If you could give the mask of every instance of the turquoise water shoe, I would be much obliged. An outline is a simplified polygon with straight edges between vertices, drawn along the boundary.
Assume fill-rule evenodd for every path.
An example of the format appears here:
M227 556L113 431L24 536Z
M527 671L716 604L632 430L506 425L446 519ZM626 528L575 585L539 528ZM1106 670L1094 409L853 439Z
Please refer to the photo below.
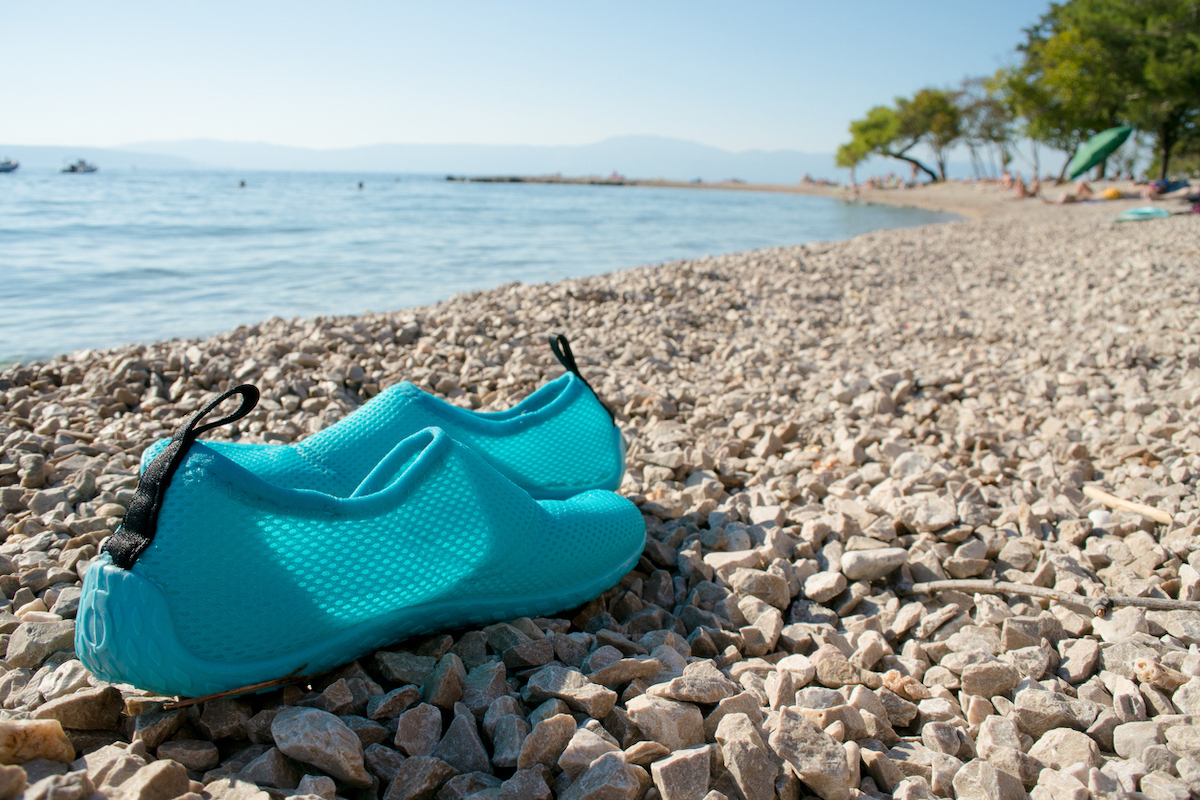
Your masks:
M617 490L624 475L624 440L611 415L580 373L565 336L551 337L551 347L568 372L540 388L520 403L507 411L483 413L462 409L426 393L407 381L394 385L330 427L291 446L213 442L205 446L242 465L275 486L315 490L343 497L354 491L375 465L402 439L426 427L440 427L536 499L565 499L589 489ZM141 460L143 469L166 448L168 440L160 440L145 451Z
M76 652L86 667L99 677L167 695L204 696L290 675L319 673L412 635L527 616L548 615L585 603L617 583L637 562L644 546L645 526L637 506L612 492L591 490L564 501L537 501L440 428L426 428L401 441L345 496L275 485L195 438L198 433L245 416L258 398L254 386L239 386L196 413L145 471L122 524L86 571L76 626ZM214 423L199 424L224 399L241 394L244 403L236 413Z

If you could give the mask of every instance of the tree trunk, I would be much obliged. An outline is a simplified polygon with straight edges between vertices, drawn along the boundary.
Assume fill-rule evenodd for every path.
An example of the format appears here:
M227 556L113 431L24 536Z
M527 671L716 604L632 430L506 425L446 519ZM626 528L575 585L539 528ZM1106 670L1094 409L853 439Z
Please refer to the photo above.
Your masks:
M933 182L939 182L939 176L917 159L900 153L896 153L886 150L881 150L881 154L907 162L915 166L929 175Z
M1175 142L1174 133L1174 127L1168 122L1164 122L1159 131L1160 159L1160 172L1159 179L1164 181L1168 180L1170 155Z
M1078 148L1077 147L1072 149L1070 156L1064 163L1057 178L1057 182L1060 184L1066 181L1067 170L1071 160Z

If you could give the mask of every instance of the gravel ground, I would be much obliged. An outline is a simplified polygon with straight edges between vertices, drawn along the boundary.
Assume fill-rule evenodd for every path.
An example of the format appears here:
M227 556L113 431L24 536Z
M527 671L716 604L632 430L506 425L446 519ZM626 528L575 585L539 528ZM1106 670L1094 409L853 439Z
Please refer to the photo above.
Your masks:
M1088 605L1104 595L1200 601L1200 314L1200 228L1194 216L1119 226L1096 214L1055 212L1048 218L1003 218L874 233L857 239L677 262L592 278L460 295L434 307L353 318L275 319L210 338L78 353L0 372L0 590L0 765L0 798L119 798L312 796L358 798L824 798L1200 798L1200 612L1120 605L1097 617ZM385 386L406 378L467 408L504 409L561 371L544 342L548 331L567 332L586 375L614 408L631 445L624 493L641 506L649 529L643 560L614 590L556 619L527 619L401 643L310 684L171 710L162 698L90 677L71 651L81 577L133 494L139 453L219 390L246 380L263 388L263 403L237 427L212 432L246 441L290 442L333 423ZM914 595L912 584L946 579L1016 582L1064 599L949 588ZM1083 492L1091 486L1153 509L1144 513L1110 509Z

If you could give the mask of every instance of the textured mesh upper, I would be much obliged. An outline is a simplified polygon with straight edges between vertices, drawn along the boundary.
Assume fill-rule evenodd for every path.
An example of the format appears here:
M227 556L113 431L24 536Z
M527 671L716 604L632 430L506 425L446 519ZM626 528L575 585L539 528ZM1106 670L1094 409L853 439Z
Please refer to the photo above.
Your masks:
M278 486L314 490L346 497L398 442L425 427L442 427L452 438L469 446L500 472L536 497L562 497L591 488L617 489L624 469L618 431L605 409L579 379L569 373L549 383L515 407L503 412L481 413L458 409L406 382L394 385L337 423L295 445L285 446L211 442L210 447ZM166 443L156 443L144 458L152 458Z
M336 472L320 464L307 461L295 447L272 445L245 445L229 442L216 441L204 443L221 454L237 462L269 483L280 486L326 492L341 496L348 494L355 486L347 486L347 480Z
M270 487L204 445L196 445L168 488L155 540L132 569L164 591L179 639L195 656L226 663L259 660L290 652L402 608L445 600L519 598L554 593L619 565L641 543L645 528L636 507L613 493L592 490L565 502L536 500L498 474L468 449L443 437L429 447L433 459L401 453L396 466L419 480L402 496L389 489L352 500Z

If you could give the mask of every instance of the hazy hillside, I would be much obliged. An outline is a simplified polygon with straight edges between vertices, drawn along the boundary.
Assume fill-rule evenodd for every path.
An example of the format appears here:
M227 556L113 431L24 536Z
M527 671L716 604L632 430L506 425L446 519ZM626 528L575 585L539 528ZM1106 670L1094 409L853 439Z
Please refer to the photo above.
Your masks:
M733 152L689 141L649 136L623 136L579 146L521 146L454 144L381 144L350 148L321 150L259 143L232 142L202 139L167 142L143 142L111 148L86 147L55 147L0 144L0 157L17 158L25 169L56 169L81 157L98 164L102 170L127 169L168 170L199 169L429 173L472 175L495 174L520 174L607 175L615 171L629 177L686 180L698 178L712 181L735 178L753 182L795 183L806 173L814 177L848 181L849 172L835 167L832 154L789 150ZM893 171L906 178L910 172L907 165L889 159L873 158L861 164L858 171L860 180L872 174L883 175ZM951 163L949 172L956 176L967 176L967 165Z
M96 163L102 170L123 169L139 169L162 170L193 169L201 166L183 157L165 153L139 151L135 148L122 148L118 149L83 146L78 147L17 145L0 144L0 159L13 158L20 162L22 169L58 169L81 158Z
M147 142L128 145L126 149L177 157L210 166L241 169L421 172L467 174L536 174L561 173L567 175L608 174L615 170L630 177L658 177L687 180L699 177L708 180L735 178L751 181L794 182L807 172L815 177L844 177L846 172L834 169L832 155L787 150L732 152L688 141L648 136L627 136L607 139L593 144L574 146L507 146L456 144L383 144L344 149L318 150L264 144L195 140L175 142Z

